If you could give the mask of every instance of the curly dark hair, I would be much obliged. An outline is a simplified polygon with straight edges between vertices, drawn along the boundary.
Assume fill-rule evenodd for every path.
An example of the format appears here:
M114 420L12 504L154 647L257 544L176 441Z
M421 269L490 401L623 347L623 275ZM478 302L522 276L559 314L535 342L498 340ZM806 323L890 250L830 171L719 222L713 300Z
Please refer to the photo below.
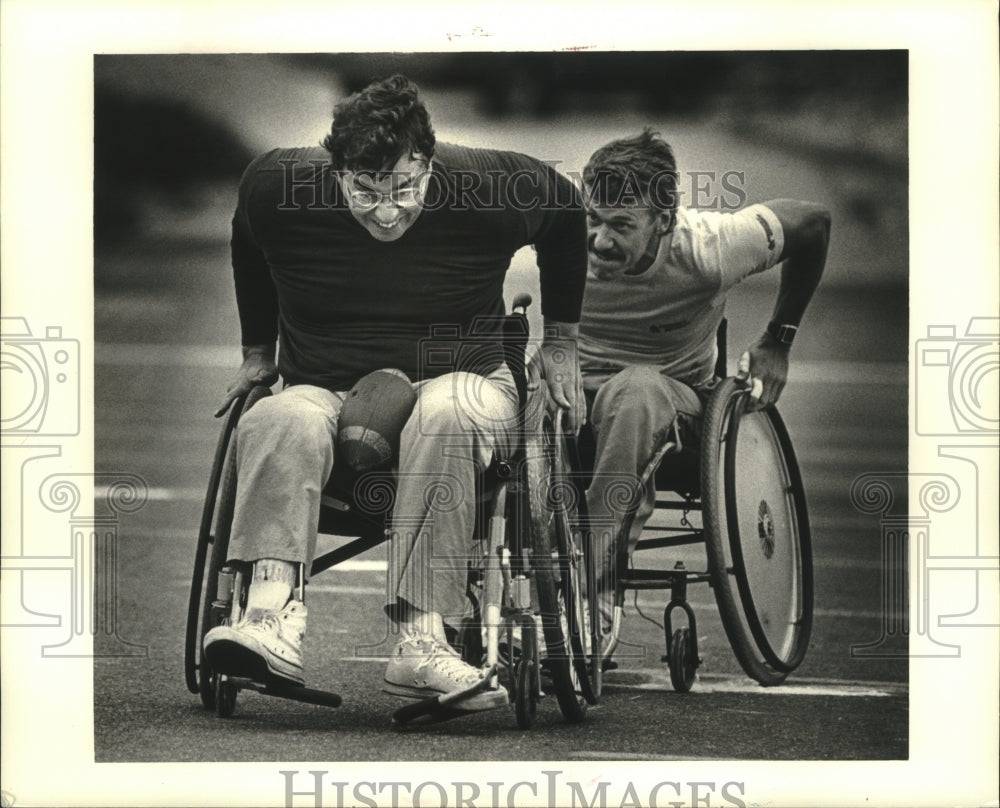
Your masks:
M593 153L583 171L583 177L588 197L603 206L644 203L661 210L671 212L677 208L678 173L672 148L658 133L647 127L638 135L609 142Z
M334 169L355 171L363 169L378 171L388 170L405 154L419 154L429 159L433 156L436 141L427 110L418 96L418 88L407 77L397 74L387 79L373 83L339 103L334 110L331 131L321 143L330 152Z

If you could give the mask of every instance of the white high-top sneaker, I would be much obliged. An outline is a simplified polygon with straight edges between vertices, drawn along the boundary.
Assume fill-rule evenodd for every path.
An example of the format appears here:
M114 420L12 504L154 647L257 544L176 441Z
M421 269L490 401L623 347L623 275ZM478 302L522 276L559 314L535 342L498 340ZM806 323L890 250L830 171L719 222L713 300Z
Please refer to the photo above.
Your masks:
M410 698L422 699L470 689L482 681L485 671L474 667L463 661L458 653L447 644L429 635L410 634L403 637L390 657L385 676L385 692ZM454 708L470 711L486 710L508 705L508 696L504 687L482 691L452 704Z
M302 645L306 626L307 610L303 602L292 599L279 611L264 609L250 609L236 626L219 626L209 630L204 639L204 652L207 662L218 672L229 675L249 678L262 684L304 686Z

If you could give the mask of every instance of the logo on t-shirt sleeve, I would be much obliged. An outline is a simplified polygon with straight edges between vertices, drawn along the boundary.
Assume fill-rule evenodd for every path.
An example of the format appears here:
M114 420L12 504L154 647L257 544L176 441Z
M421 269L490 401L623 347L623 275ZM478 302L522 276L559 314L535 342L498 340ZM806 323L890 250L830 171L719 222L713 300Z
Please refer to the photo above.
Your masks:
M775 246L774 234L767 220L759 213L756 213L756 218L763 228L768 240L768 250L774 250L776 245Z

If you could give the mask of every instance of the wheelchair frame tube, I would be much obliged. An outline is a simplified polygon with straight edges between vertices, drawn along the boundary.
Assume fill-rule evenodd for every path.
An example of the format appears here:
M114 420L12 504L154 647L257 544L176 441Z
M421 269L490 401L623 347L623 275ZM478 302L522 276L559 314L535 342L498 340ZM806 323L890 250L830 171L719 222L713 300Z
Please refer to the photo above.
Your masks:
M507 484L503 481L498 489L494 505L494 511L490 518L484 578L484 598L483 617L486 630L486 665L495 670L498 660L499 631L502 621L503 584L500 553L504 546L506 520L504 516Z

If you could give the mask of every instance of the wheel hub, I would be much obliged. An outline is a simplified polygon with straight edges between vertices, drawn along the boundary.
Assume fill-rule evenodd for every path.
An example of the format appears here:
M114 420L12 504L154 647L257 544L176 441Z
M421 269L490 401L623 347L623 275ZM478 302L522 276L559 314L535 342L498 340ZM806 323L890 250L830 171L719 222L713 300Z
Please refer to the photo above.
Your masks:
M769 559L773 556L775 542L774 525L769 506L765 500L761 500L758 507L757 524L761 550L765 557Z

